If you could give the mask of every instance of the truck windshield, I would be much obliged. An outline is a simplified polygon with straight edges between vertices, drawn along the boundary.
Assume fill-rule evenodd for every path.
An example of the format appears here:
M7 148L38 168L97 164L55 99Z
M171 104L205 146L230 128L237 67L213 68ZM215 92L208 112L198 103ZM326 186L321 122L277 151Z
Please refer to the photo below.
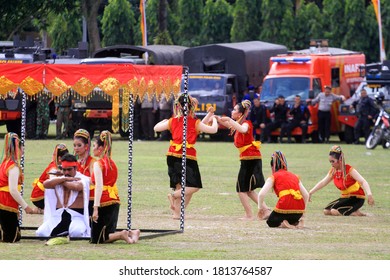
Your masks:
M261 101L272 101L276 99L279 95L283 95L287 101L293 101L296 95L300 95L302 100L308 99L308 95L310 86L310 82L309 78L299 77L285 77L283 78L270 78L265 80L262 86L261 97Z
M188 88L188 94L194 97L199 97L213 95L219 95L223 96L225 92L226 77L215 76L201 75L202 76L189 75ZM181 87L181 91L184 92L184 84L182 83Z

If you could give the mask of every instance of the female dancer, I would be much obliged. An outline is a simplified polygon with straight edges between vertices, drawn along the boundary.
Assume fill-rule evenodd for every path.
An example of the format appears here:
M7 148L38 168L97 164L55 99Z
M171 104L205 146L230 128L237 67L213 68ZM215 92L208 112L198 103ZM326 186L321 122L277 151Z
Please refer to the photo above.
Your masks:
M39 214L43 214L44 204L44 195L45 189L42 183L46 180L49 179L51 174L55 175L56 171L60 173L61 157L69 152L65 144L57 144L55 147L52 158L52 160L42 173L40 177L35 179L32 185L33 187L30 199L35 206L37 206L37 210Z
M302 217L306 207L309 195L298 176L288 171L287 170L287 162L283 152L277 151L272 154L271 161L272 175L266 181L258 196L259 210L259 216L262 217L264 212L269 210L261 207L264 200L265 196L269 190L273 189L278 198L278 201L274 209L267 220L267 224L271 227L296 228L303 228L303 219Z
M84 175L90 178L93 171L93 165L95 160L90 154L91 142L90 135L88 131L84 129L79 129L74 133L73 142L74 152L77 157L78 165L78 171ZM89 215L91 215L93 211L94 195L95 187L91 182L90 186L89 201Z
M249 199L253 200L258 205L258 196L255 191L256 188L261 188L264 183L264 178L262 170L262 158L260 150L260 142L255 142L253 135L253 126L251 120L246 120L252 103L248 100L245 100L235 106L230 117L219 117L218 122L231 130L231 135L234 135L234 145L238 148L240 155L239 155L241 164L236 185L236 190L242 205L245 211L245 216L240 219L247 220L251 220L254 218ZM262 208L267 209L264 213L263 219L265 219L269 216L270 212L264 201L262 207Z
M339 215L348 216L367 216L359 210L363 205L367 195L368 204L372 206L374 205L374 201L369 184L358 172L358 171L351 166L345 163L345 158L340 146L335 145L331 147L329 154L329 161L332 167L325 177L314 186L309 193L309 199L317 191L333 181L335 185L341 192L341 197L329 203L324 210L324 214L326 215L341 216Z
M27 214L33 214L37 213L37 209L32 209L25 201L21 195L20 190L21 184L23 181L23 177L20 166L21 148L21 143L17 134L10 132L5 135L4 144L3 159L0 168L0 241L5 242L12 243L20 241L21 235L18 216L19 212L19 205L23 208Z
M181 187L182 156L183 130L183 124L185 100L185 95L181 95L175 100L174 107L174 117L169 119L165 119L156 124L154 128L155 132L161 132L167 130L171 131L172 139L168 150L167 157L168 172L170 179L170 186L173 192L167 196L170 202L170 207L173 212L173 219L180 219ZM188 104L187 131L187 138L186 149L187 155L186 166L185 207L187 207L194 193L198 191L202 186L201 177L197 161L197 155L194 146L196 142L198 134L202 132L214 134L218 129L217 121L213 116L213 107L209 108L208 113L201 121L195 117L195 110L197 106L197 100L188 96ZM211 126L207 124L212 121Z
M120 199L118 195L118 189L116 185L118 174L117 166L111 157L112 140L110 131L102 131L93 144L93 155L99 159L94 164L93 172L91 178L92 183L95 185L95 192L92 219L93 222L91 226L91 243L111 243L117 240L123 240L129 244L137 242L139 238L140 232L139 230L129 230L116 231L120 205Z

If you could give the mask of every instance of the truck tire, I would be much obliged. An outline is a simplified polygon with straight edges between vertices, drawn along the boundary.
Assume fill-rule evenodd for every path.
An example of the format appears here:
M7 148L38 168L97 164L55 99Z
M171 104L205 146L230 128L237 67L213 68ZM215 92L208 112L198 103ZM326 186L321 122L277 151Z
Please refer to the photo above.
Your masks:
M346 125L345 124L344 138L346 143L349 144L353 143L354 141L354 128L350 126Z

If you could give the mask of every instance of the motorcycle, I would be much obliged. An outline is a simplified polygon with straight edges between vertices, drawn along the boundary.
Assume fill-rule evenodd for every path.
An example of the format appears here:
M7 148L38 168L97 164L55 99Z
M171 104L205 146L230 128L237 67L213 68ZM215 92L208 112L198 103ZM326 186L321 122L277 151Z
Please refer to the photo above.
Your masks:
M389 117L390 119L389 113L387 113L383 105L384 97L383 93L379 93L375 98L380 109L380 111L376 119L375 124L366 142L366 149L374 149L378 144L382 144L382 148L386 149L390 147L390 124Z

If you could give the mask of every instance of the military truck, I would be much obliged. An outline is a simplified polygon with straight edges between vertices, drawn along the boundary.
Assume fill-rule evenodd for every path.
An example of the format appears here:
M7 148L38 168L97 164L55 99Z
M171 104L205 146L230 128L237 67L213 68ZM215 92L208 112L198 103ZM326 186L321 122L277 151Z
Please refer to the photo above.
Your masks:
M249 41L247 42L213 44L189 48L184 51L184 65L189 67L189 80L188 91L190 95L197 98L199 102L197 113L198 117L203 117L206 113L209 106L214 106L216 114L230 116L233 108L237 102L241 101L246 91L250 85L256 87L261 85L265 76L268 72L270 66L269 61L270 57L287 53L287 49L285 46L258 41ZM220 127L219 132L211 137L225 139L228 131L225 127Z

